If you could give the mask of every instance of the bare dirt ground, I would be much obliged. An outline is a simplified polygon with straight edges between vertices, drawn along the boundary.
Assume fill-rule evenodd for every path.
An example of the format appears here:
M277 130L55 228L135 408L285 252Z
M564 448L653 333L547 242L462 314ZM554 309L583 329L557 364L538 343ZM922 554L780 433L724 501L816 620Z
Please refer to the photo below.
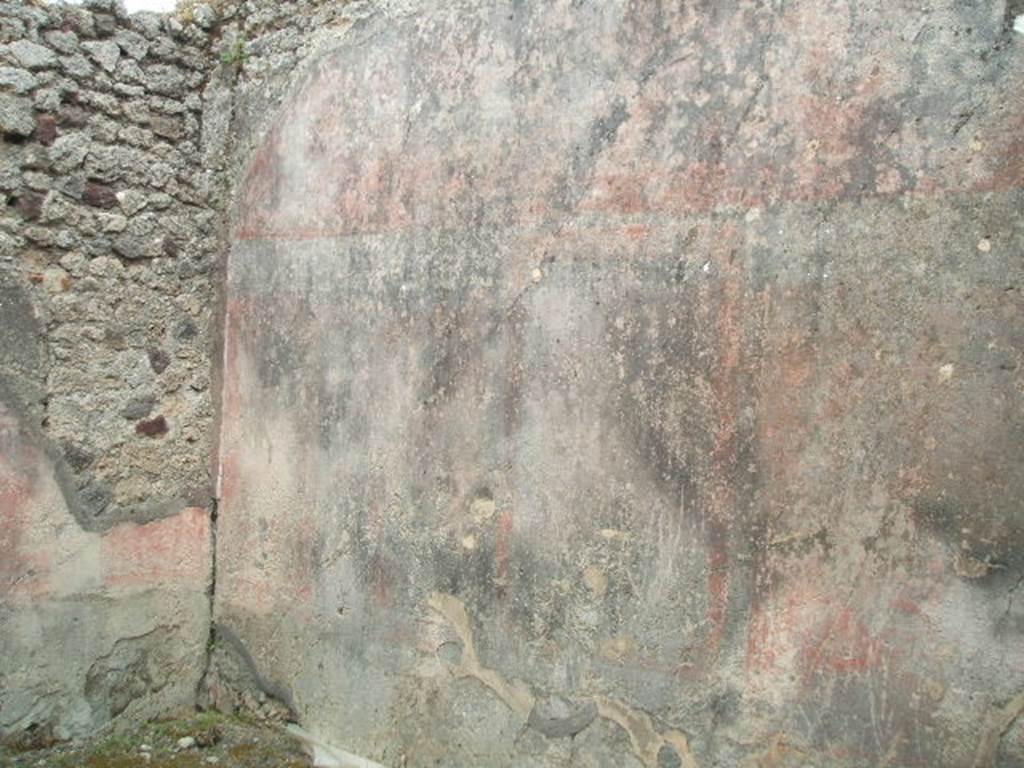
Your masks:
M104 735L88 741L55 744L43 734L34 734L0 743L0 768L209 768L214 765L235 768L306 768L312 764L294 740L285 734L279 726L208 712L181 719L153 721L124 732Z

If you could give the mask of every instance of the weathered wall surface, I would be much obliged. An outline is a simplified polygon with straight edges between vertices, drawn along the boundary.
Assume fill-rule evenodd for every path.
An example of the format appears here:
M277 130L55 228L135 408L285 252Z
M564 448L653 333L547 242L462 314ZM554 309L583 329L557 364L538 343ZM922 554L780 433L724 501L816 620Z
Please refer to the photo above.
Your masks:
M211 467L213 412L210 380L220 228L220 178L210 170L219 145L203 135L202 92L212 71L209 37L200 28L150 14L127 17L116 3L99 0L83 7L12 2L0 5L0 398L0 735L37 727L61 737L92 731L115 716L140 717L192 703L204 664L209 618Z
M623 1L426 4L427 12L366 19L307 61L252 159L240 192L230 255L216 617L222 643L244 648L260 684L324 737L394 765L767 766L1012 766L1024 761L1024 642L1022 309L1024 257L1024 39L1011 31L1015 4L942 2L632 3ZM259 132L262 109L241 120L241 146Z

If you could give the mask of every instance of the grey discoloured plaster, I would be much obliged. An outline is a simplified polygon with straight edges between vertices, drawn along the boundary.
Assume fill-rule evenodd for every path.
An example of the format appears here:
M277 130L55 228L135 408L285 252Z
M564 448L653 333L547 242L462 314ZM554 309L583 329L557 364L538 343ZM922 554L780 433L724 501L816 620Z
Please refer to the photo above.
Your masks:
M0 734L44 726L63 738L196 704L299 721L319 737L389 765L694 768L713 766L1010 766L1024 759L1024 628L1023 210L1024 49L1013 32L1019 3L735 2L312 0L209 3L171 16L128 15L116 0L91 0L84 7L0 2Z
M571 738L589 726L598 716L598 706L592 701L573 703L559 697L553 697L542 700L538 700L531 711L526 725L550 738Z
M117 639L111 651L98 659L91 665L86 677L85 695L94 711L103 719L113 718L123 713L132 702L158 692L168 685L174 673L170 656L172 649L170 645L175 639L170 630L158 629L139 637Z
M1021 48L1004 36L1004 6L934 5L925 10L838 1L825 4L429 3L361 9L302 52L281 22L248 37L234 107L236 186L228 278L217 592L217 622L232 627L263 675L287 686L305 727L385 763L416 765L974 765L979 753L1013 764L1023 748L1006 709L1020 690L1019 600L1022 466L1021 337Z

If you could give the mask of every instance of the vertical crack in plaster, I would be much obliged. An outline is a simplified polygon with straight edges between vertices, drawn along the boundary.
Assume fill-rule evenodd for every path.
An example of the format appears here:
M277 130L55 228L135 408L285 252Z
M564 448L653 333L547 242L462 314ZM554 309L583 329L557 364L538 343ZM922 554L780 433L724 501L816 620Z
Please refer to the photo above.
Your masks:
M481 665L475 645L474 634L470 618L462 601L449 594L435 593L428 598L428 606L449 622L464 647L459 663L453 665L457 677L473 677L488 688L518 716L527 722L536 702L536 697L527 684L519 680L509 680L498 671ZM628 736L633 753L648 768L657 768L659 752L666 746L671 747L678 755L683 768L699 768L690 750L687 737L677 729L659 730L650 715L606 696L596 695L592 699L597 708L598 716L621 727Z
M210 581L208 589L208 611L209 623L204 671L196 691L196 702L201 701L201 688L209 678L214 662L214 653L217 640L216 607L218 567L218 544L217 531L220 499L222 499L224 462L223 451L226 422L224 417L230 342L229 326L230 318L228 298L231 252L230 215L229 204L225 202L218 221L218 237L223 250L223 258L219 269L217 297L220 335L214 341L220 345L213 355L213 361L219 360L219 372L215 362L212 380L217 383L213 405L216 416L215 438L212 448L212 466L214 470L214 496L210 504L209 540L210 550ZM220 151L222 168L233 154L235 137L241 134L237 126L238 114L236 97L237 71L225 84L222 80L219 87L227 89L226 139L221 145ZM221 173L222 200L229 201L234 198L233 174ZM209 129L207 109L218 102L215 94L204 100L202 134L204 139ZM203 95L215 83L210 76L204 83Z
M202 699L202 689L208 679L213 663L214 651L216 640L216 627L214 614L217 580L217 535L218 499L214 498L210 500L209 535L210 559L209 582L207 589L208 615L208 626L203 670L196 685L195 699L198 704Z

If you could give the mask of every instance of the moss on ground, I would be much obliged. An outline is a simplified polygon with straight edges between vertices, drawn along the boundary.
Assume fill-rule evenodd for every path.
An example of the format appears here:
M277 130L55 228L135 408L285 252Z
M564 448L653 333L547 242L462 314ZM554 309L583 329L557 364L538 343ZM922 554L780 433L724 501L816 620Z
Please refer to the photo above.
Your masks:
M202 712L189 717L151 721L128 730L81 742L60 744L41 749L20 749L14 740L0 746L0 766L5 768L173 768L307 768L310 764L295 742L278 727L239 717L230 717L214 712ZM178 745L181 739L193 739L196 745L183 748Z

